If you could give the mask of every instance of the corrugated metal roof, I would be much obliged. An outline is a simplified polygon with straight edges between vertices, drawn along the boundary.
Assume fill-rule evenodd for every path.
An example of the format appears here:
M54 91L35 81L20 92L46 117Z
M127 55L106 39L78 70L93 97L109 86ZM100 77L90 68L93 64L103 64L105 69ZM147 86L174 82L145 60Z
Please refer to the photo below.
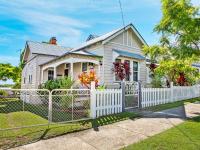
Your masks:
M87 56L98 57L102 57L104 56L97 55L90 52L81 50L82 51L78 51L65 53L65 56L71 54L83 55ZM56 60L60 58L61 57L58 57L54 59L49 61L42 64L41 65L41 66Z
M91 56L100 57L104 57L103 56L97 55L87 51L83 50L80 51L70 52L68 53L71 54L77 54Z
M35 42L31 41L27 41L27 44L30 49L31 52L33 53L40 54L51 55L56 56L60 56L66 53L71 50L71 48L65 47L60 46L51 44L43 43Z
M116 33L122 29L123 28L119 28L119 29L114 30L103 35L93 39L85 42L81 44L81 45L77 47L72 49L71 51L76 51L88 46L93 44L104 40Z
M129 52L125 51L119 50L114 49L113 51L119 54L119 56L122 56L132 58L143 60L145 59L145 57L139 54Z

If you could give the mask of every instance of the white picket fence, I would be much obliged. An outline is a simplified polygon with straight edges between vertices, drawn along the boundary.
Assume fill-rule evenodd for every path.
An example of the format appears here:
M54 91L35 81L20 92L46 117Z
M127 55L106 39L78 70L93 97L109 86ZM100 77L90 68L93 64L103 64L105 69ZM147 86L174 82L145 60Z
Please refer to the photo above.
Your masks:
M142 103L141 101L142 108L153 106L161 104L183 100L193 98L200 97L200 85L195 85L193 86L173 86L170 88L142 88L141 91L142 99Z
M90 113L92 118L96 118L102 116L111 115L109 114L114 114L122 112L122 90L120 89L105 89L101 90L95 89L94 85L92 85L91 88L91 113Z

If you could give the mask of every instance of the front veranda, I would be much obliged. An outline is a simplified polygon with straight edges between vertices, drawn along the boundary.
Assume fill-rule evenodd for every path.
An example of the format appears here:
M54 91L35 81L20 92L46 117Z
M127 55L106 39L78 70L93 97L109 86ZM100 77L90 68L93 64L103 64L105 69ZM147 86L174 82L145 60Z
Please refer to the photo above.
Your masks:
M90 70L94 70L99 80L101 81L102 65L101 57L84 56L76 55L71 55L62 59L51 62L42 66L41 67L41 84L46 82L46 81L58 78L67 77L71 77L72 79L72 80L76 81L76 83L75 85L79 84L78 76L82 73L85 72L89 72Z

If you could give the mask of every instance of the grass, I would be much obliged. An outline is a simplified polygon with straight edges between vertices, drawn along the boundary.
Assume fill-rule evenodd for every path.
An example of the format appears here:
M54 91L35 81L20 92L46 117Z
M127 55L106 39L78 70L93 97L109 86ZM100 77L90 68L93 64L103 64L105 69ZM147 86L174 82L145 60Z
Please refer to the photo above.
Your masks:
M164 132L156 135L140 142L135 144L130 145L127 147L123 149L125 150L174 150L172 149L181 150L200 150L200 116L187 121Z
M116 114L98 118L98 119L83 121L71 123L63 124L53 124L49 125L32 127L19 129L12 130L0 131L0 149L5 149L22 145L32 142L42 140L40 139L45 139L61 135L72 132L93 128L97 131L99 126L105 125L120 121L122 120L131 119L132 119L139 116L133 113L123 112L125 113ZM17 111L19 112L1 113L0 114L0 128L8 128L27 125L32 125L44 123L44 124L48 123L48 121L40 116L33 113L27 111L23 112L21 111Z
M181 106L183 106L188 103L193 103L198 101L199 103L200 99L200 98L192 98L194 99L189 99L175 102L164 104L159 105L147 108L143 109L145 110L158 111L160 111L173 108Z
M7 113L14 112L23 111L23 102L19 99L14 98L12 99L0 99L0 113ZM48 104L32 105L34 104L25 103L24 106L24 111L28 111L38 115L45 119L47 119L48 113ZM61 122L68 121L72 120L72 113L70 112L65 112L60 109L62 108L57 108L53 106L52 119L55 122ZM73 116L78 120L78 119L82 119L78 117L83 117L79 114L78 116L76 112L75 111ZM86 117L87 117L88 112L87 114L88 109L85 109L83 113L81 114Z

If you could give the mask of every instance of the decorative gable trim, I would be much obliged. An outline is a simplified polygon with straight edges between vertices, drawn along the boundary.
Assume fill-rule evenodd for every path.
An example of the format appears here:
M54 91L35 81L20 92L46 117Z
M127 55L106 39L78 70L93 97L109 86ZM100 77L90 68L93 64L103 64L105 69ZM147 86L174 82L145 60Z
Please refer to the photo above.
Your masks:
M104 44L108 43L108 42L116 37L125 31L129 30L127 29L132 29L132 30L143 44L146 45L148 45L144 39L138 31L133 25L134 24L131 24L123 28L114 34L103 41L102 44Z

